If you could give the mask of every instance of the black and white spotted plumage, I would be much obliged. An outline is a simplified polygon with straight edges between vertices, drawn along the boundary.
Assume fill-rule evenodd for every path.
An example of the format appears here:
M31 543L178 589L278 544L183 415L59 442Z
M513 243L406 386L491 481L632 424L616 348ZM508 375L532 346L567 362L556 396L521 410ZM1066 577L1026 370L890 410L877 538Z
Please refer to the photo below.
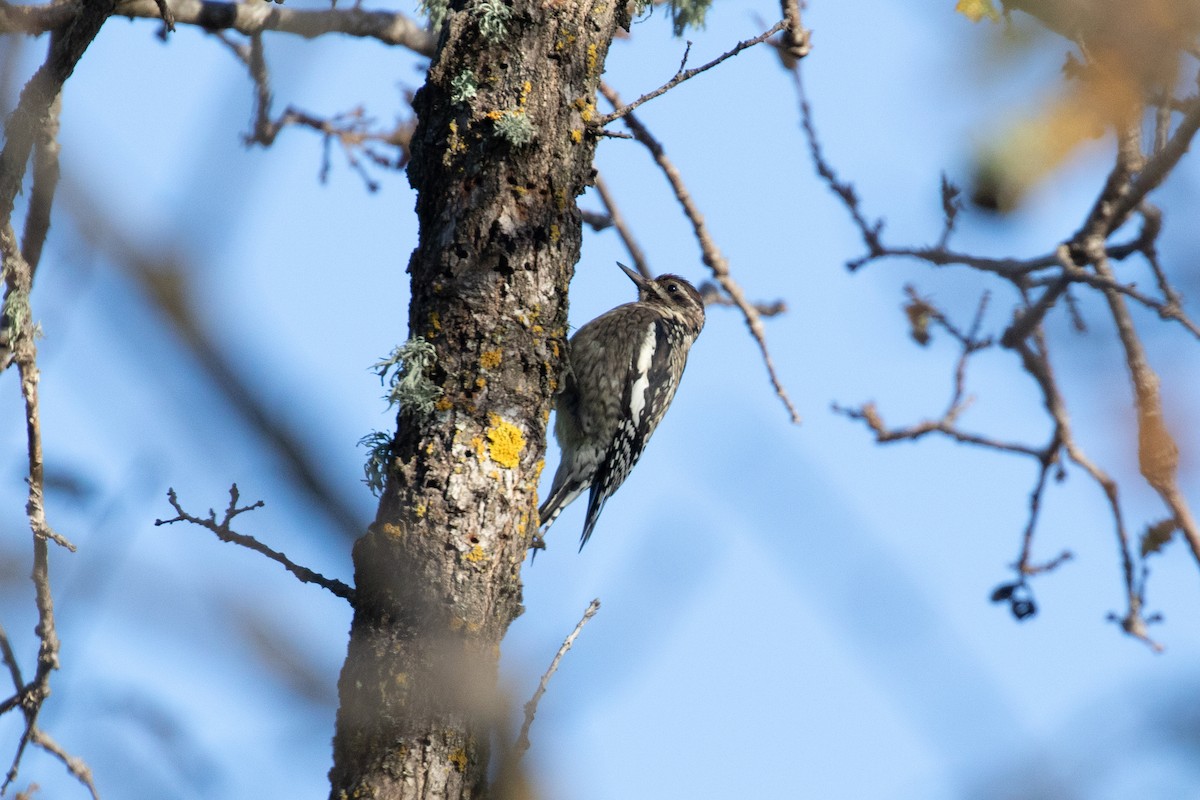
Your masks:
M651 281L625 266L619 265L638 287L638 300L613 309L581 327L568 343L569 362L556 403L555 434L563 454L549 493L538 512L543 533L567 505L589 490L587 513L580 548L589 540L605 502L624 482L672 402L686 364L689 349L703 328L705 317L703 300L695 288L682 277L667 274Z

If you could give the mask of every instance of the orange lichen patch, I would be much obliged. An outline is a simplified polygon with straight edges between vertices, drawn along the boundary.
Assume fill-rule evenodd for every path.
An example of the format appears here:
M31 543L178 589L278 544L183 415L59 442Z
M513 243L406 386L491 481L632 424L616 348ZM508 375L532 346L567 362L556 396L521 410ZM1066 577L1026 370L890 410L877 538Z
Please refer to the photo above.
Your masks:
M572 142L577 144L582 142L583 137L583 133L582 129L572 129L569 135Z
M450 754L449 759L459 773L464 772L468 761L467 755L464 749L460 748L457 748Z
M490 443L489 452L491 459L500 466L511 469L516 467L519 463L519 457L525 446L525 439L519 428L495 414L489 414L490 425L486 433L488 439Z
M469 551L464 554L464 559L469 562L476 563L485 560L486 554L480 545L476 544Z
M476 388L481 390L486 387L487 382L486 379L481 376L476 378L475 383Z
M391 523L386 523L380 526L380 529L383 534L391 538L403 538L404 532L401 527Z
M452 402L447 397L443 396L436 401L435 405L435 409L442 412L449 411L452 407ZM430 451L432 448L432 444L430 444Z
M585 123L591 122L595 115L596 109L595 102L589 98L581 97L574 101L575 108L579 111L581 120Z
M484 369L493 369L500 365L502 358L502 351L498 349L485 351L479 355L479 366Z
M483 437L475 436L470 440L469 445L481 462L487 456L487 448L482 438Z

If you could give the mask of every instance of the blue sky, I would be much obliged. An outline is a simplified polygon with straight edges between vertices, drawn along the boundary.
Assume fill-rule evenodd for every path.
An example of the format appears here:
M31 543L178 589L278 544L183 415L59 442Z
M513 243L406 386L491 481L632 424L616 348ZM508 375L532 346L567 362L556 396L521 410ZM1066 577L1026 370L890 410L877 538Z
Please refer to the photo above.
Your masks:
M937 440L881 448L829 406L876 401L889 423L911 422L944 409L956 350L943 336L921 349L906 336L902 285L912 282L964 325L987 282L965 271L886 261L851 275L842 266L862 249L844 211L812 173L789 77L758 47L645 106L639 114L678 165L735 275L753 298L787 300L790 313L766 322L772 354L805 422L790 425L739 316L712 308L673 409L581 555L574 552L583 507L566 510L525 581L525 610L503 645L504 686L518 709L592 597L604 603L556 675L535 723L529 764L544 798L1018 798L1025 781L1047 776L1086 798L1194 798L1198 777L1170 745L1182 698L1196 695L1198 567L1178 542L1154 563L1148 604L1167 618L1155 631L1169 649L1157 657L1104 620L1123 608L1117 552L1100 493L1076 469L1048 494L1035 551L1044 560L1069 547L1076 560L1033 584L1041 614L1021 625L986 599L1018 552L1034 464ZM392 424L370 365L406 337L406 261L417 238L412 195L402 174L384 174L374 195L335 153L329 183L319 184L320 140L306 131L286 130L270 150L244 149L252 86L217 40L184 28L163 45L150 22L110 21L67 86L63 119L64 187L32 305L40 321L47 462L84 488L51 497L51 520L81 551L53 557L64 651L45 727L92 765L103 797L323 796L349 610L339 601L198 529L153 527L172 485L191 511L223 506L230 481L268 505L239 526L325 574L350 579L349 547L206 380L71 206L95 204L138 246L184 259L196 309L270 412L300 434L347 503L368 521L375 503L361 482L360 436ZM938 174L964 182L979 144L1058 86L1061 44L997 57L996 27L969 24L946 1L902 4L814 2L804 18L815 34L804 77L827 155L896 243L930 243L939 233ZM1096 460L1121 479L1131 529L1158 517L1154 494L1138 483L1127 377L1100 303L1083 302L1090 334L1074 337L1061 313L1047 323L1080 442ZM420 59L367 41L267 37L278 112L289 103L326 115L361 104L385 122L402 111L401 91L421 84ZM1104 180L1103 141L1076 157L1004 221L968 214L958 244L991 255L1038 255L1073 231ZM689 225L640 145L611 139L596 161L657 271L706 278ZM971 362L969 428L1040 444L1049 432L1033 385L999 349ZM1 618L28 664L35 648L23 515L23 429L0 425L6 467L0 518L7 532ZM628 100L672 76L685 46L655 17L611 49L606 79ZM1192 391L1200 379L1194 341L1138 314L1184 452L1195 452ZM570 301L575 326L632 297L629 283L612 264L626 255L611 231L587 234ZM769 26L778 4L718 2L705 31L689 33L695 65ZM1194 274L1189 220L1197 168L1187 160L1157 198L1168 214L1162 252L1170 269ZM83 796L57 766L34 753L21 772L51 797ZM1001 330L1014 298L995 284L988 330ZM0 419L19 420L19 393L12 377L0 393ZM1196 459L1185 455L1183 486L1195 503ZM39 39L20 55L28 74L43 50ZM17 721L0 719L0 741L15 742Z

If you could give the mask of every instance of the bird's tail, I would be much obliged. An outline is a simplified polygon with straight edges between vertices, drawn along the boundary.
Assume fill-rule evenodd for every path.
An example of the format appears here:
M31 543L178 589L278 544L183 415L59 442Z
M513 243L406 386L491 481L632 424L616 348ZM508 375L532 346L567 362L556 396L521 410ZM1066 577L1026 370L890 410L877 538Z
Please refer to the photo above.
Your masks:
M550 494L539 508L539 529L544 534L557 518L564 508L576 499L583 492L583 487L573 482L567 482L562 485L553 486Z

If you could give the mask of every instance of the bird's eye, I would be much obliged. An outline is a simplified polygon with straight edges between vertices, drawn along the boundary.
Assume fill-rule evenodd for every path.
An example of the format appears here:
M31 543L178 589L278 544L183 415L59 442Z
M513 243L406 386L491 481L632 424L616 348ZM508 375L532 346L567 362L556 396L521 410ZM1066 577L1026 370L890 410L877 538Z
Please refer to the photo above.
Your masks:
M667 289L669 293L676 293L678 290L678 286L672 283L668 285Z

